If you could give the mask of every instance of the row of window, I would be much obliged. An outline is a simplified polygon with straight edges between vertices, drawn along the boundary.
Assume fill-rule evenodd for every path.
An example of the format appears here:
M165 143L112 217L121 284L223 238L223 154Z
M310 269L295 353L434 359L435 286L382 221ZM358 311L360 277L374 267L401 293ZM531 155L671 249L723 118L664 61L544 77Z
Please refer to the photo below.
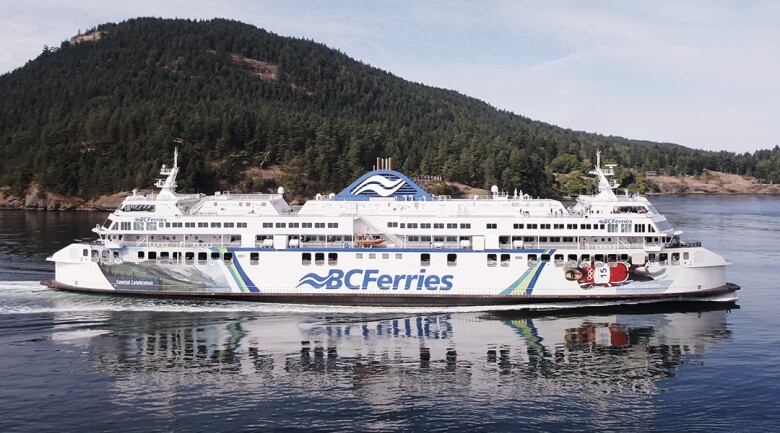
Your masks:
M263 228L326 228L339 228L339 222L330 222L326 223L322 222L304 222L300 223L296 222L292 222L288 223L284 222L263 222L262 225Z
M613 263L622 262L630 263L631 259L628 254L597 254L593 255L587 254L570 254L566 256L562 254L528 254L526 259L528 266L532 266L539 262L552 262L557 266L563 265L565 261L579 263L593 260L597 262ZM485 256L488 267L500 266L505 267L509 266L512 260L512 254L500 254L490 253ZM670 262L670 255L666 253L650 254L646 258L650 262L657 262L664 265L670 263L674 265L680 264L680 253L672 253ZM303 265L325 265L326 253L302 253L301 260ZM431 253L421 253L420 258L420 266L431 266ZM451 266L457 266L458 255L450 252L446 257L446 265ZM327 253L327 265L334 265L338 264L338 253ZM383 259L390 259L391 253L367 253L368 259L375 259L379 257ZM364 258L364 253L358 253L355 258L360 259ZM402 253L394 254L395 259L402 259ZM685 252L683 256L684 261L689 259L689 253ZM515 260L523 260L523 255L515 255Z
M193 263L196 259L199 263L222 260L228 262L233 260L233 252L199 252L159 251L137 251L137 258L141 260L179 261L183 258L185 262ZM626 254L584 254L580 255L574 254L553 254L527 254L527 264L533 267L538 261L547 262L552 262L557 266L563 265L565 261L579 263L593 260L597 262L615 263L619 261L629 263L632 259ZM327 265L338 265L338 253L334 252L326 253L322 252L312 253L306 252L301 254L301 261L303 265L324 265L327 257ZM650 253L647 257L647 261L664 265L671 264L676 265L680 264L681 254L676 252L671 254L665 253ZM512 260L512 255L507 253L501 254L490 253L485 255L487 267L504 266L509 266ZM402 259L403 255L399 253L392 254L388 253L356 253L356 259L375 259L379 257L389 260L392 256L396 259ZM431 253L421 253L420 258L420 266L427 266L431 265ZM450 252L446 257L446 265L451 266L457 266L458 255ZM255 265L259 264L259 252L249 252L250 264ZM689 260L689 252L685 252L681 255L683 260ZM515 255L515 260L523 260L523 255ZM114 251L112 256L118 259L118 252ZM83 249L84 256L88 256L88 249ZM97 258L97 251L93 250L93 258ZM107 251L103 251L104 258L108 258Z
M119 229L122 231L154 231L160 228L210 228L247 228L249 223L243 222L210 222L212 223L204 222L144 222L119 222Z
M137 258L142 259L168 261L179 261L183 258L185 262L193 263L196 259L196 252L162 251L138 251ZM233 253L229 252L209 252L197 252L197 262L202 263L209 261L218 261L220 260L228 262L233 260ZM250 264L259 264L259 252L250 252Z
M415 229L419 228L424 229L444 229L445 227L448 229L471 229L471 223L427 223L408 223L388 222L387 225L388 228L402 228Z
M545 230L602 230L606 229L610 232L630 232L631 224L608 224L586 223L581 224L543 223L514 223L512 228L516 230L529 229L534 230L538 229ZM442 229L446 227L448 229L471 229L471 223L409 223L387 222L387 228L428 229ZM634 232L642 233L647 232L656 232L652 225L638 224L634 224ZM486 223L486 229L498 229L498 223Z

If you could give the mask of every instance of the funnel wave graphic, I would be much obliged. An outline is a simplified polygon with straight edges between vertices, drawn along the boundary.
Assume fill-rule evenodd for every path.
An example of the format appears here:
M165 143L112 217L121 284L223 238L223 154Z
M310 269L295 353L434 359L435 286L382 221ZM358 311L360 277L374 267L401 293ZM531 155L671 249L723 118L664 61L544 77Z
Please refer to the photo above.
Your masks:
M373 192L382 197L388 197L393 195L404 185L405 181L402 179L392 180L380 175L375 175L366 179L352 190L352 194L359 195L365 192L369 191Z

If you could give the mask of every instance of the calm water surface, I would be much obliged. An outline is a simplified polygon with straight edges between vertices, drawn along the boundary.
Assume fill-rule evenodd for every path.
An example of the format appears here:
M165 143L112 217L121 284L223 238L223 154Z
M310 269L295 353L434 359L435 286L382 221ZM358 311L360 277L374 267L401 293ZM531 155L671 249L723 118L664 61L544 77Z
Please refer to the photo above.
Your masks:
M653 199L677 228L733 261L728 280L743 285L736 305L719 306L703 305L603 309L571 312L494 312L465 309L438 311L279 306L257 304L150 300L63 293L41 288L36 281L50 276L53 268L42 259L74 239L90 237L90 230L105 214L0 211L0 431L250 431L254 430L465 431L780 431L780 283L780 198L692 196Z

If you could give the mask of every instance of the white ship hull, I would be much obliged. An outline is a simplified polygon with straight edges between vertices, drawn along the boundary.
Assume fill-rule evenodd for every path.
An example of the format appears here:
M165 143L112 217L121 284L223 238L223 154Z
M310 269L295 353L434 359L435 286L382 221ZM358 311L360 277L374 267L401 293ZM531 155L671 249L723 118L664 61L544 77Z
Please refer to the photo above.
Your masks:
M715 299L734 301L734 297L722 296L737 290L736 286L727 284L725 278L726 262L713 260L719 257L703 248L686 249L691 260L673 265L649 264L643 267L625 266L630 272L621 281L610 282L607 274L622 262L585 264L541 260L529 263L528 256L545 254L551 257L581 253L573 250L498 250L494 251L381 249L293 249L283 250L243 248L220 248L193 250L195 258L198 252L230 252L231 260L185 260L183 252L178 260L136 260L140 248L126 247L118 250L118 257L101 258L101 254L83 256L83 250L95 251L97 247L86 244L74 244L53 255L56 266L56 279L46 284L61 289L161 296L194 296L232 298L268 302L294 302L312 304L377 305L493 305L547 302L616 301L634 302ZM581 274L593 273L596 277L585 283L571 279L572 269L579 269ZM427 264L420 264L422 254L431 257ZM305 265L302 259L308 253L313 259ZM490 263L487 258L493 255L499 259ZM313 258L322 253L322 262ZM447 261L455 256L455 264Z

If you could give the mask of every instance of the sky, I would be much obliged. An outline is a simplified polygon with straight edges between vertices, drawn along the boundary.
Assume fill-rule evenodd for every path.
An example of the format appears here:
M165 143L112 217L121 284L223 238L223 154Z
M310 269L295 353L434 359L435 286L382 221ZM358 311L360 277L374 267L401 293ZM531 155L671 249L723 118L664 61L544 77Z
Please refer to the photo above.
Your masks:
M517 114L569 128L638 139L669 142L710 150L750 151L780 145L780 1L532 1L386 1L147 0L119 1L108 0L36 1L0 0L0 73L11 71L39 55L44 45L56 46L78 32L103 23L144 16L206 19L220 17L236 19L287 36L302 37L324 43L362 61L412 81L455 90Z

